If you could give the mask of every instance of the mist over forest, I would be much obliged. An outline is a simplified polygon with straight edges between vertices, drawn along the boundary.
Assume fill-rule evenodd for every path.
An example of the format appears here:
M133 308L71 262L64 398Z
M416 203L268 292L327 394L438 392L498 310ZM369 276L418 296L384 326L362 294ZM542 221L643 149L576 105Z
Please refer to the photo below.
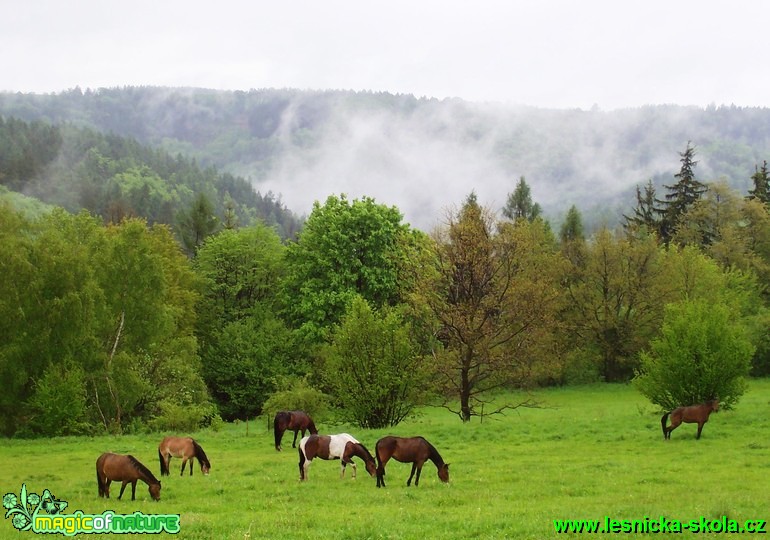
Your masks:
M293 213L308 214L314 201L323 202L329 195L345 193L350 198L372 196L380 203L397 206L411 225L427 231L441 221L446 209L457 205L473 190L481 203L500 210L522 176L532 188L532 198L542 206L546 217L557 222L573 203L582 211L587 227L604 222L612 225L633 205L635 188L651 179L658 186L672 183L679 166L679 155L690 141L697 148L697 179L706 183L722 179L741 192L747 191L755 167L770 156L770 109L724 106L703 108L662 105L620 110L555 110L367 92L279 90L222 91L149 87L129 87L83 91L79 88L55 94L0 93L0 116L71 124L135 139L139 142L195 159L198 164L245 178L258 192L275 194Z

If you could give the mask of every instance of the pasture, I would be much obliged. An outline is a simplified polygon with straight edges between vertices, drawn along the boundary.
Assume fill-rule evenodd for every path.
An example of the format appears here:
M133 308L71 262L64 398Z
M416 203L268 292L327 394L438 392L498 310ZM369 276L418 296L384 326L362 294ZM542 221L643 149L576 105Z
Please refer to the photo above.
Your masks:
M244 424L229 424L218 432L204 431L192 434L205 450L212 465L210 476L203 476L196 460L194 476L179 477L181 459L171 459L171 476L162 477L161 501L152 501L145 483L137 483L137 501L119 500L114 485L111 500L98 498L94 462L102 452L131 453L161 478L157 450L162 434L109 437L1 441L0 450L3 468L0 493L18 493L23 482L31 492L49 489L56 497L70 502L66 512L100 513L109 509L118 513L181 514L181 533L176 537L193 539L324 538L462 539L473 538L638 538L636 534L555 534L553 519L636 519L665 517L685 521L698 518L769 519L767 478L770 474L770 380L754 380L734 412L721 410L710 417L700 440L695 440L696 425L683 424L664 442L658 411L629 385L604 385L540 390L534 395L543 402L543 409L522 409L465 425L444 409L426 408L419 417L388 430L363 430L347 425L318 424L320 433L352 432L373 453L376 440L387 434L427 437L450 465L450 484L440 483L433 463L425 463L419 487L405 487L411 466L390 460L386 469L387 487L378 489L359 459L358 480L339 479L339 461L313 460L307 482L299 482L298 452L291 448L291 433L285 434L282 452L276 452L266 417ZM22 538L7 518L0 526L0 538ZM682 537L723 538L727 535L685 533Z

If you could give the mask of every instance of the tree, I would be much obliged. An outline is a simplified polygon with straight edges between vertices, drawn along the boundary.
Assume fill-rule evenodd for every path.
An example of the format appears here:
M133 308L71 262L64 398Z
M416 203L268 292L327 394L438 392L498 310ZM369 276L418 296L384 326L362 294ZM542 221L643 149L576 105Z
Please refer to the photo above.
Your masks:
M745 330L728 307L700 300L696 300L667 305L661 336L652 341L649 352L643 352L641 356L641 366L633 382L644 396L667 411L682 405L690 405L716 398L728 409L737 403L746 388L745 379L748 375L754 347L746 336Z
M659 329L663 314L662 309L669 291L664 282L664 270L655 238L650 236L634 240L616 235L602 228L591 242L584 246L583 257L578 264L573 263L564 282L569 299L564 315L564 323L574 359L586 357L592 367L596 366L601 377L608 382L626 381L630 379L638 361L638 354Z
M200 422L210 402L208 392L201 376L197 342L194 335L197 279L168 226L162 225L148 226L144 220L135 219L105 228L103 237L93 244L91 264L103 296L96 342L99 347L86 371L89 378L89 391L100 418L106 428L121 432L138 419L148 419L162 414L161 402L170 402L187 409Z
M287 273L283 283L285 315L292 325L300 330L309 341L317 343L327 337L332 326L340 321L349 304L356 295L360 295L374 308L398 304L402 299L402 284L399 279L405 246L410 243L411 234L408 225L401 223L402 215L397 208L384 206L367 197L349 202L344 195L340 197L330 196L323 206L316 202L298 239L287 246Z
M302 351L292 333L277 315L277 305L280 280L286 270L284 248L275 230L262 224L240 229L226 229L207 238L198 251L193 267L203 283L203 292L196 309L199 315L196 333L199 341L204 378L225 419L244 419L259 413L267 396L274 391L276 378L302 371L301 363Z
M163 416L163 403L175 403L198 425L211 410L207 391L200 376L196 342L192 332L194 322L195 282L189 264L167 227L159 226L148 228L143 220L129 220L105 228L86 212L73 216L59 209L32 222L0 211L0 268L4 277L0 286L0 370L5 388L0 400L0 426L8 436L16 433L46 435L93 432L100 427L119 433Z
M770 173L768 170L768 165L766 160L765 160L760 170L755 164L755 172L751 178L753 186L753 189L748 191L749 195L747 198L751 200L755 199L764 204L770 203Z
M560 229L560 239L563 244L573 242L580 242L585 240L581 214L575 205L572 205L568 211L565 220Z
M508 195L506 206L502 210L504 216L511 220L524 219L531 221L539 217L542 213L542 209L538 203L533 203L531 195L531 190L522 175L514 191Z
M386 307L380 312L375 312L362 297L356 295L342 320L331 336L331 342L324 354L324 378L342 412L343 419L365 428L375 429L396 425L410 414L419 403L427 381L425 369L421 364L416 347L412 344L409 331L396 310Z
M706 186L695 178L694 169L698 162L694 160L696 150L688 140L686 151L680 154L681 169L674 177L678 180L672 185L663 185L669 191L665 195L663 201L656 201L660 206L656 211L660 216L660 231L662 240L666 245L670 242L679 226L679 220L686 212L707 190Z
M650 233L659 233L660 223L658 208L655 193L655 188L651 179L644 188L644 193L643 195L638 185L636 188L636 195L637 203L632 216L622 215L625 221L624 228L631 234L636 234L643 231Z
M445 405L465 422L480 414L489 392L495 389L515 385L526 385L530 380L534 359L542 357L536 344L546 343L544 336L554 325L554 316L559 298L556 285L561 269L561 261L542 221L509 223L497 227L494 214L477 203L472 193L459 210L449 214L447 225L435 232L435 267L423 276L431 281L420 287L426 304L439 322L438 337L444 348L435 352L435 380L439 390L446 397ZM522 404L505 404L492 412L515 407Z
M199 193L195 200L187 211L181 212L177 220L179 234L183 245L189 255L194 255L205 239L216 230L218 221L214 213L214 207L209 198L203 193Z

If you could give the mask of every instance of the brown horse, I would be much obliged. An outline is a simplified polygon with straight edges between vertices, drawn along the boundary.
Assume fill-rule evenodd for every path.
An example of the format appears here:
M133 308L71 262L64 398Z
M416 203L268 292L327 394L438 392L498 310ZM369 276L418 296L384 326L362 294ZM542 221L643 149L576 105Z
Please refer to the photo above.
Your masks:
M319 433L314 423L310 416L303 411L295 410L297 411L281 411L276 414L274 421L274 425L275 447L277 451L281 451L281 442L283 435L286 430L294 431L294 436L292 448L296 448L296 441L299 430L304 438L306 430L313 434Z
M356 479L356 464L352 461L352 457L358 457L364 461L367 472L373 477L376 473L376 466L374 458L363 444L347 433L337 434L338 435L320 436L316 434L303 437L300 442L299 453L299 462L300 480L306 480L310 462L316 457L326 460L341 459L341 478L343 478L347 464L351 464L353 468L352 478Z
M409 487L416 471L415 486L418 486L421 470L426 460L430 459L437 467L439 479L443 482L449 482L449 464L444 462L438 451L423 437L404 438L391 436L386 436L377 441L375 448L375 452L377 460L377 487L385 487L385 465L391 458L404 463L412 463L411 473L407 482Z
M122 485L118 499L121 498L128 483L132 484L132 501L135 500L135 492L137 480L141 480L148 484L151 497L156 501L160 499L161 483L154 476L148 468L131 455L122 455L111 453L104 453L96 460L96 471L99 496L109 498L109 490L112 480L121 481Z
M200 465L203 474L208 476L211 465L202 447L193 439L189 437L165 437L161 442L158 448L158 453L160 462L161 476L169 475L169 464L172 457L183 458L180 476L183 475L188 459L190 462L189 475L193 476L193 459L197 459Z
M698 427L696 439L700 438L703 426L707 421L712 411L718 411L719 407L719 398L695 405L679 407L670 412L663 415L661 421L664 439L670 439L671 432L683 422L688 423L697 423ZM666 425L669 414L671 419L671 425L667 427Z

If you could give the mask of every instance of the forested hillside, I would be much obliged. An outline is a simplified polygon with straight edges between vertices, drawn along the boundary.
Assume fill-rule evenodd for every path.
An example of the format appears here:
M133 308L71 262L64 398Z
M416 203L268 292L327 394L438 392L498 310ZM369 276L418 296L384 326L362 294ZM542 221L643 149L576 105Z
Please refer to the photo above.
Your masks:
M221 227L248 226L258 219L275 227L283 239L293 236L299 228L299 219L272 193L260 194L244 179L228 173L220 173L212 166L201 168L194 159L180 154L173 156L163 150L145 145L132 138L111 133L105 134L69 123L52 124L44 121L27 122L13 117L0 117L0 184L11 190L75 212L85 209L109 222L119 223L124 217L144 217L150 224L163 223L173 226L179 239L191 253L199 242L195 241Z
M636 187L652 179L657 187L670 182L678 167L678 154L690 140L698 149L700 179L708 182L724 179L739 192L748 189L754 168L770 155L770 110L723 107L650 106L617 111L549 110L368 92L278 90L222 91L145 87L84 90L76 89L54 95L0 94L0 115L31 121L64 122L126 137L196 160L203 168L210 167L250 180L260 193L275 193L296 214L306 214L315 200L322 201L330 194L366 195L401 208L409 222L426 231L442 218L445 209L475 190L483 203L500 208L520 177L524 176L548 217L558 222L573 203L582 210L586 224L617 223Z

